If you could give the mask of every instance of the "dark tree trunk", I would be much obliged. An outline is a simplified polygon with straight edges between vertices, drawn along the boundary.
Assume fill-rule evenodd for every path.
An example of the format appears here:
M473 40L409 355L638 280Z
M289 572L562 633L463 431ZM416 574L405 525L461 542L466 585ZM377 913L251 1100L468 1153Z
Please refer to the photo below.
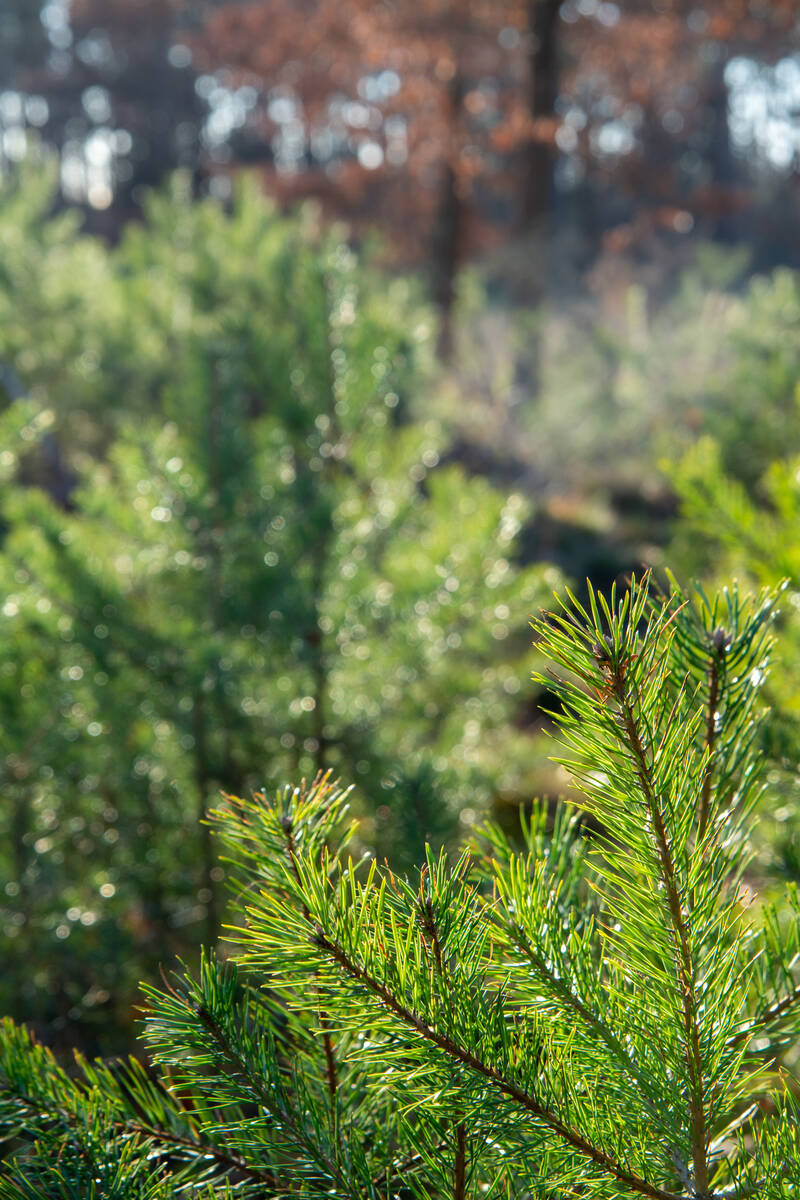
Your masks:
M518 230L526 249L520 257L520 266L510 274L511 300L528 308L539 309L544 301L546 288L546 260L549 217L551 211L555 154L550 135L536 129L523 148L520 165L520 188L518 214ZM558 56L558 31L560 0L529 0L528 13L530 41L529 68L529 114L534 123L552 119L555 115L559 81ZM518 359L515 370L515 383L518 390L529 396L536 395L540 389L541 369L541 334L537 328L527 342L524 357Z
M726 61L722 60L711 66L706 102L707 160L710 167L712 186L720 199L712 216L711 227L708 231L713 238L727 242L737 242L738 236L737 184L742 183L731 141L729 119L729 95L725 77Z
M554 118L559 84L558 43L558 31L560 0L530 0L529 9L530 54L529 59L529 107L532 120L537 121ZM550 139L534 134L525 145L522 170L519 223L522 233L543 232L547 222L551 201L554 152Z
M440 328L438 348L441 357L447 361L452 351L452 310L455 293L455 283L461 255L464 208L456 169L458 128L465 88L463 79L457 72L448 86L446 95L447 119L450 135L442 169L437 211L431 241L431 292L440 316Z

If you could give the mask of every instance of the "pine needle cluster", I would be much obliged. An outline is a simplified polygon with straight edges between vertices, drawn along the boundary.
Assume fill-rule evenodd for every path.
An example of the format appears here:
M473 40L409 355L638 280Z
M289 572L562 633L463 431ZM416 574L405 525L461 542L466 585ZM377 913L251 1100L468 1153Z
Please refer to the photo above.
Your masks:
M760 793L755 746L758 695L770 656L772 596L744 603L734 589L717 597L656 596L648 583L633 582L623 596L572 598L536 624L537 638L554 666L547 683L557 698L563 763L583 792L576 810L535 805L518 847L489 824L454 863L432 850L414 880L348 856L347 794L327 778L250 801L228 799L212 817L234 873L242 923L230 932L239 949L234 964L204 954L198 969L148 989L147 1063L85 1063L67 1072L19 1026L5 1025L0 1042L0 1121L8 1149L0 1168L0 1200L164 1200L175 1197L347 1197L351 1200L488 1197L695 1200L775 1199L800 1195L800 1153L796 1085L785 1065L800 1038L800 904L793 894L779 910L755 904L749 884L750 834Z

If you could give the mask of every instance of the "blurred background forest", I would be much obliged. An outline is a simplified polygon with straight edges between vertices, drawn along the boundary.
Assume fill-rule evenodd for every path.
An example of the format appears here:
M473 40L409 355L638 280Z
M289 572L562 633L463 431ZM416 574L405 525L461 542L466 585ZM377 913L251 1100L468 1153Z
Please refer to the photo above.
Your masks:
M329 768L354 785L363 846L404 869L428 839L453 842L490 811L510 828L533 794L563 794L566 778L549 761L547 699L528 681L535 659L526 622L565 581L580 590L587 576L600 587L646 566L713 583L738 577L743 587L788 582L765 753L770 791L762 816L761 880L799 876L800 640L800 14L795 0L150 0L5 0L0 9L0 890L0 1010L30 1022L45 1041L104 1053L128 1048L136 1026L137 981L217 936L224 917L225 873L201 817L222 791L246 795Z

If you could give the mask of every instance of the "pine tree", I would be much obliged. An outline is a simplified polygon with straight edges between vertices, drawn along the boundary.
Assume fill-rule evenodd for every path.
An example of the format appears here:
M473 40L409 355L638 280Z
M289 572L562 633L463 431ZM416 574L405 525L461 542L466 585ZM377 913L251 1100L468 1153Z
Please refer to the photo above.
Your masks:
M72 477L68 497L10 481L3 497L0 584L9 603L0 618L0 639L19 646L56 696L56 726L46 745L38 738L39 710L51 704L43 684L31 704L18 705L18 683L8 678L8 754L36 750L27 777L22 857L9 853L17 834L0 839L0 893L6 929L24 921L37 982L9 938L0 1009L46 1022L95 1021L82 997L118 1007L107 1028L127 1020L135 976L218 935L221 875L202 816L224 788L244 793L324 769L350 772L360 791L363 843L402 864L421 851L425 838L452 839L461 813L477 815L497 791L523 792L529 736L513 722L528 648L525 617L541 601L546 571L516 566L516 541L528 506L445 463L445 433L424 408L432 381L425 359L432 326L409 281L377 276L349 250L340 230L323 231L311 212L279 218L252 188L242 188L232 209L187 202L177 181L172 194L151 199L148 222L110 252L45 219L38 190L27 207L8 184L8 287L0 280L0 354L24 386ZM18 435L5 443L19 483L45 483L43 439ZM49 265L35 249L39 221Z
M800 496L800 457L796 452L774 457L756 486L749 487L728 468L724 444L704 437L670 473L682 506L672 551L701 577L714 581L724 570L756 585L787 588L787 613L794 613L800 604L800 557L796 535ZM767 842L781 872L800 883L800 854L797 847L800 824L796 793L800 700L795 682L800 661L800 642L795 621L787 618L782 634L783 671L768 683L768 697L774 713L761 744L770 764L775 822L766 827ZM784 432L785 448L790 451L800 429L796 416Z
M235 967L204 954L199 970L150 989L145 1039L153 1066L81 1063L69 1075L22 1029L6 1023L0 1053L0 1119L13 1143L0 1175L3 1198L240 1196L576 1196L711 1200L794 1197L800 1184L800 1128L791 1079L776 1068L800 1034L800 903L793 893L779 911L746 901L750 817L759 792L753 743L758 692L770 654L771 596L744 603L735 592L689 601L676 590L663 600L635 580L621 598L590 594L587 608L571 598L535 628L556 669L550 682L561 702L562 756L583 790L582 813L560 814L548 834L547 807L536 806L517 850L490 824L454 862L430 850L414 881L348 855L347 795L326 778L247 801L230 799L213 817L235 875L243 923L231 932L239 948Z

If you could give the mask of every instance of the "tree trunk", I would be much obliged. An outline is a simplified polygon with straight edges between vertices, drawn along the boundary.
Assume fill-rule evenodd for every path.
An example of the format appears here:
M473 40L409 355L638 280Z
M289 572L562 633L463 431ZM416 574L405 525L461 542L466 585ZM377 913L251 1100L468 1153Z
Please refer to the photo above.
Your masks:
M555 154L549 131L541 129L539 123L553 120L558 93L558 31L560 0L529 0L528 11L530 52L529 57L529 115L537 126L523 148L520 166L520 189L518 211L518 231L525 244L525 252L519 256L520 266L511 269L510 294L515 304L539 310L546 295L546 257L549 217L551 208ZM541 367L541 334L538 326L526 341L524 357L518 359L515 370L515 387L528 396L536 395L540 389Z
M558 56L558 31L560 0L530 0L528 9L530 44L529 68L530 72L529 105L531 119L535 122L554 119L559 83ZM519 222L522 233L544 233L551 204L553 167L555 156L552 143L549 138L535 132L525 145L522 169Z
M452 310L455 293L455 283L461 255L464 209L463 200L460 194L456 163L458 152L458 126L465 88L463 79L457 71L446 90L446 117L449 133L442 169L437 211L431 241L431 292L440 316L440 327L438 349L440 355L446 362L452 353Z
M711 65L706 100L707 159L711 170L711 184L719 199L714 211L711 215L709 233L713 239L735 244L739 239L736 187L741 182L738 166L731 143L729 119L729 93L725 78L726 61L722 60Z

